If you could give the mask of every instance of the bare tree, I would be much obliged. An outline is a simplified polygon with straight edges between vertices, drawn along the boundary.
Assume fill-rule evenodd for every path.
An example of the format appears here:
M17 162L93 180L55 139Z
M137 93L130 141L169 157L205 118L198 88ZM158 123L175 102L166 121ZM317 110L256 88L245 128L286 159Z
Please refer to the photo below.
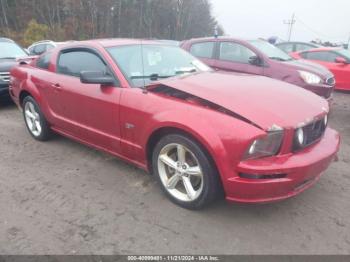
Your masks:
M50 37L54 40L63 40L74 39L78 40L91 38L112 37L158 38L182 40L187 38L211 35L214 33L214 28L219 25L212 15L210 1L208 0L94 0L0 0L0 33L15 37L21 41L30 21L34 19L37 23L46 25L49 29L50 33Z

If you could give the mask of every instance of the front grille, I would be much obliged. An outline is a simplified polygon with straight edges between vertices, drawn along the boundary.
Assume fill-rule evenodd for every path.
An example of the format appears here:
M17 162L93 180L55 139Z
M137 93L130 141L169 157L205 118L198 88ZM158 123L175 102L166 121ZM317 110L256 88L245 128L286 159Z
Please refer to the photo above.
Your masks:
M328 115L323 118L315 121L300 128L302 129L304 134L304 138L303 143L300 144L299 140L298 142L297 132L295 132L293 144L293 151L298 151L307 147L315 143L320 140L323 136L327 127L327 123Z
M334 86L336 82L334 77L331 77L327 79L326 82L327 85Z
M0 72L0 80L2 80L4 82L10 82L10 73L8 72Z

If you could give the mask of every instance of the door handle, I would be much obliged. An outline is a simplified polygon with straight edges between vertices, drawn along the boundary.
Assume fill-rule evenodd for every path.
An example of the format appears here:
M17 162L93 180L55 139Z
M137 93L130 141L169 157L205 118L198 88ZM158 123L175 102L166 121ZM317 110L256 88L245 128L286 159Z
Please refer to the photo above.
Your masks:
M60 84L57 83L55 84L50 85L57 91L61 91L62 90L62 86L61 88Z

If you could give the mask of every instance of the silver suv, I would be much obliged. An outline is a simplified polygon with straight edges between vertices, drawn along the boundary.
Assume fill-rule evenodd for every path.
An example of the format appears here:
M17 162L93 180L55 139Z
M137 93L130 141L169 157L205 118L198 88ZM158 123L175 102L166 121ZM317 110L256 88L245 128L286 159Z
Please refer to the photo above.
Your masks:
M17 64L16 60L19 58L27 57L27 54L25 50L13 41L11 39L3 38L0 37L0 51L1 49L0 56L0 97L9 97L8 88L9 90L10 74L10 70Z

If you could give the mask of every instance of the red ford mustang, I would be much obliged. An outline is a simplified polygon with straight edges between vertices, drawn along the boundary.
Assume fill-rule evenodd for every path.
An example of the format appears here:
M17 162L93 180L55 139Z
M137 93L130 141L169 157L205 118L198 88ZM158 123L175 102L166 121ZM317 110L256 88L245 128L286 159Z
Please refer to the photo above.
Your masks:
M328 102L312 93L286 83L259 76L237 75L214 72L185 51L177 47L154 41L126 40L98 40L72 43L44 54L29 64L19 65L12 71L10 93L13 99L22 110L27 128L34 138L41 141L47 140L53 131L126 160L154 174L165 193L172 201L183 207L195 209L203 207L224 193L227 200L242 202L269 202L283 199L296 195L313 185L333 160L339 148L340 139L338 133L327 126Z
M297 59L302 59L309 60L313 62L317 63L325 67L333 73L335 77L336 83L335 89L340 90L345 90L350 91L350 51L345 49L337 48L316 48L318 49L313 49L305 51L293 53L290 55Z

